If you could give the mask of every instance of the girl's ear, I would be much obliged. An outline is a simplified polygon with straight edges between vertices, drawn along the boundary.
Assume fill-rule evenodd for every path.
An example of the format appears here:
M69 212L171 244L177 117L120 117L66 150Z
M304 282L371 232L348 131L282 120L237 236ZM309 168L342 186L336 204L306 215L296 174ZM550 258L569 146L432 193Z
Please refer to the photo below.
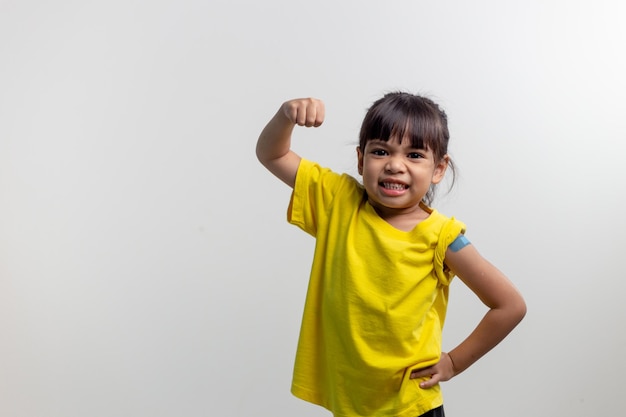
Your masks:
M356 147L358 162L358 171L359 175L363 175L363 154L358 146Z
M436 165L434 171L432 181L433 184L437 184L443 180L446 171L449 164L450 158L448 154L446 154L441 159Z

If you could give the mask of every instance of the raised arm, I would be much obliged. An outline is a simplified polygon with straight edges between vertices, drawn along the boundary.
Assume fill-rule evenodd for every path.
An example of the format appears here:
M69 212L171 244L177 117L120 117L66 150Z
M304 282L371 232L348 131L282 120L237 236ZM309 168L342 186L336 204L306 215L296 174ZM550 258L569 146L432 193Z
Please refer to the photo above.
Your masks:
M524 317L526 313L526 305L521 295L507 277L478 253L474 246L470 244L457 252L447 249L445 263L479 298L489 309L472 333L460 344L448 353L443 353L440 362L432 367L412 373L413 378L431 376L431 379L421 383L422 388L429 388L441 381L445 381L462 372L502 341Z
M291 150L291 138L293 129L295 125L310 127L318 127L324 122L325 112L323 101L311 98L290 100L282 104L275 116L270 120L261 133L257 142L256 154L260 162L272 173L288 185L293 188L297 171L301 158Z

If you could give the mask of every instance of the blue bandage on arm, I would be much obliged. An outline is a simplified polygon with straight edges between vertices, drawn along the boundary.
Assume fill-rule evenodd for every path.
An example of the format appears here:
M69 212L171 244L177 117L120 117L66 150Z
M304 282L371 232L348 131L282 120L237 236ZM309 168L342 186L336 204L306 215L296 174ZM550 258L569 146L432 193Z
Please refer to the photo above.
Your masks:
M470 244L470 241L462 234L461 234L449 245L449 249L453 252L457 252L466 246Z

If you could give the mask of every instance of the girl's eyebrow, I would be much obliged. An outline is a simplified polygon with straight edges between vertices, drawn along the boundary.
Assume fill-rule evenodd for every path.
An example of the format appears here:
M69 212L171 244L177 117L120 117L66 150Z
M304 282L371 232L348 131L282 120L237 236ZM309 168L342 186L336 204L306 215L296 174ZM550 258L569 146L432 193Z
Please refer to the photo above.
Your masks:
M389 146L387 142L380 140L376 139L372 139L367 142L366 146L370 146L383 147L387 148Z
M401 146L407 151L428 151L428 148L426 147L415 147L411 145L406 145L408 146ZM386 145L387 146L389 146L388 142L384 142L379 140L376 142L380 142Z
M389 141L384 141L380 139L369 139L366 145L383 147L387 148L390 147L391 138ZM426 152L430 151L428 147L418 147L408 146L405 151L415 151Z

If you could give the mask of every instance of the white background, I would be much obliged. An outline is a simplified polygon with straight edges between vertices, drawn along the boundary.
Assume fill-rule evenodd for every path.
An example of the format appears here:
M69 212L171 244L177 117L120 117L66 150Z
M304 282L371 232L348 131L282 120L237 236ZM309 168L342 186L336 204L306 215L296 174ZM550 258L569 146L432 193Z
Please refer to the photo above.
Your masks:
M313 245L311 238L285 222L289 189L264 170L253 155L256 137L284 100L302 96L320 97L327 103L327 120L320 129L297 129L293 145L302 155L338 170L356 174L355 143L365 109L384 92L400 89L429 95L445 108L450 118L451 154L460 170L453 192L441 195L435 206L467 223L469 240L516 283L528 302L529 314L509 338L468 371L443 386L448 416L559 416L624 415L626 351L624 271L618 267L625 248L626 58L626 3L616 0L572 1L287 1L178 0L38 1L0 0L0 415L4 417L152 417L327 416L328 412L290 396L289 385ZM444 343L448 350L468 334L485 310L475 297L455 280Z

